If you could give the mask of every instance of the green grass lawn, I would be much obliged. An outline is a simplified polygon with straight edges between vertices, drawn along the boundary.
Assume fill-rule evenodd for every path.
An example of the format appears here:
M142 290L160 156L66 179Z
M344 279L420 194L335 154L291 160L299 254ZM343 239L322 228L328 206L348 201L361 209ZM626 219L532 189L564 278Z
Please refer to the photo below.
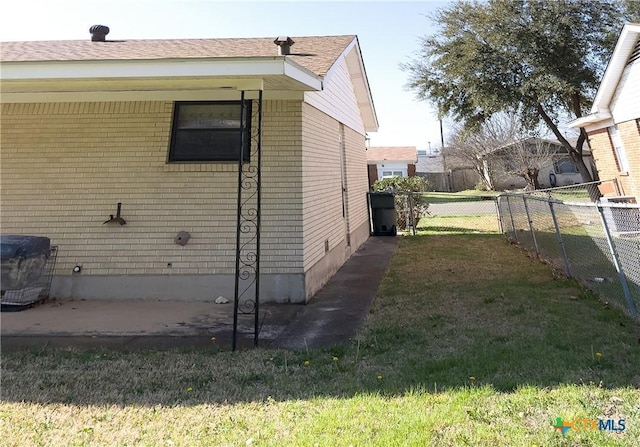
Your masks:
M481 215L469 215L461 216L457 215L431 216L422 217L418 223L416 229L418 234L422 235L449 234L473 234L482 233L497 234L499 231L499 223L496 215L483 214Z
M83 351L46 348L3 353L0 416L2 446L114 446L317 446L640 446L640 328L617 310L603 304L573 282L555 277L549 267L528 257L496 234L448 234L436 233L403 238L366 323L355 342L326 349L305 351L259 350L233 353L220 351L213 344L209 351L123 352L100 350ZM564 435L552 427L557 418L624 420L626 429L620 432L581 430L580 422Z
M445 192L429 192L421 193L421 196L425 197L428 203L432 204L439 203L446 203L466 201L488 200L499 195L501 192L491 191L467 190L453 193Z

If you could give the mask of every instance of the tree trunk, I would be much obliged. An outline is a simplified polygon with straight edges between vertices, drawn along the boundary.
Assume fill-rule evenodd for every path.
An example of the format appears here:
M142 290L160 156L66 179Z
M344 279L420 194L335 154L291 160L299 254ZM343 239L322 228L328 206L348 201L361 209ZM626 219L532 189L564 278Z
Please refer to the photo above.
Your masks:
M565 148L574 162L576 163L578 170L581 175L583 182L587 183L593 181L593 179L583 160L583 145L587 137L586 132L582 128L575 146L571 145L553 121L548 115L540 103L537 103L537 109L538 113L549 128L554 134L558 140ZM576 113L579 118L580 114Z
M527 188L532 188L532 190L536 190L540 189L540 186L538 178L539 170L534 168L527 168L526 170L520 173L520 176L524 178L527 183Z

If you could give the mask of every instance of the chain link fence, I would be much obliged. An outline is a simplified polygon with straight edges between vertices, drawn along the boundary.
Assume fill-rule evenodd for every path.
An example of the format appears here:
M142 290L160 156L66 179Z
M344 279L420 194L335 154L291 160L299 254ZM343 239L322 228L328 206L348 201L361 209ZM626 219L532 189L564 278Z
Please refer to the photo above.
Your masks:
M464 195L449 193L396 191L394 195L399 229L414 235L421 230L428 230L432 232L479 233L501 233L500 222L497 216L497 204L495 195Z
M640 207L632 197L611 196L598 198L600 191L619 192L615 181L597 182L525 193L504 193L497 198L498 213L503 233L511 240L581 283L615 305L626 310L634 318L638 318L637 310L640 305Z

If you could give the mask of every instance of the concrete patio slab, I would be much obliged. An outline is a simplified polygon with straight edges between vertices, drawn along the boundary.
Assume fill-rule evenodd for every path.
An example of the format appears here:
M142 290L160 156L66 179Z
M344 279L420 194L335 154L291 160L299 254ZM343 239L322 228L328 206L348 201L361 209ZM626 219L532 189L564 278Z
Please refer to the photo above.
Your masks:
M230 346L233 323L233 303L219 304L212 302L67 300L63 301L52 300L20 312L1 312L0 317L1 349L17 349L44 345L88 347L161 349L177 347L198 348L216 345ZM358 250L308 304L261 304L259 346L292 349L326 346L347 341L353 337L365 319L378 287L397 245L398 237L372 237ZM239 315L240 348L252 346L254 315Z

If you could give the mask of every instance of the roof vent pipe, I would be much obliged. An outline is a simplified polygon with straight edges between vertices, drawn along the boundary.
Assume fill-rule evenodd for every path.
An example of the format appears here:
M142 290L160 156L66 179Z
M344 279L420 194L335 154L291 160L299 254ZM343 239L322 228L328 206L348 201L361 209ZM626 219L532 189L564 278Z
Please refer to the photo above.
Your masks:
M290 53L290 47L295 43L290 37L286 36L278 36L274 41L274 42L278 47L278 55L282 56L285 55L289 55Z
M104 42L106 36L109 32L110 31L108 27L103 25L93 25L90 29L91 37L91 41L96 42Z

